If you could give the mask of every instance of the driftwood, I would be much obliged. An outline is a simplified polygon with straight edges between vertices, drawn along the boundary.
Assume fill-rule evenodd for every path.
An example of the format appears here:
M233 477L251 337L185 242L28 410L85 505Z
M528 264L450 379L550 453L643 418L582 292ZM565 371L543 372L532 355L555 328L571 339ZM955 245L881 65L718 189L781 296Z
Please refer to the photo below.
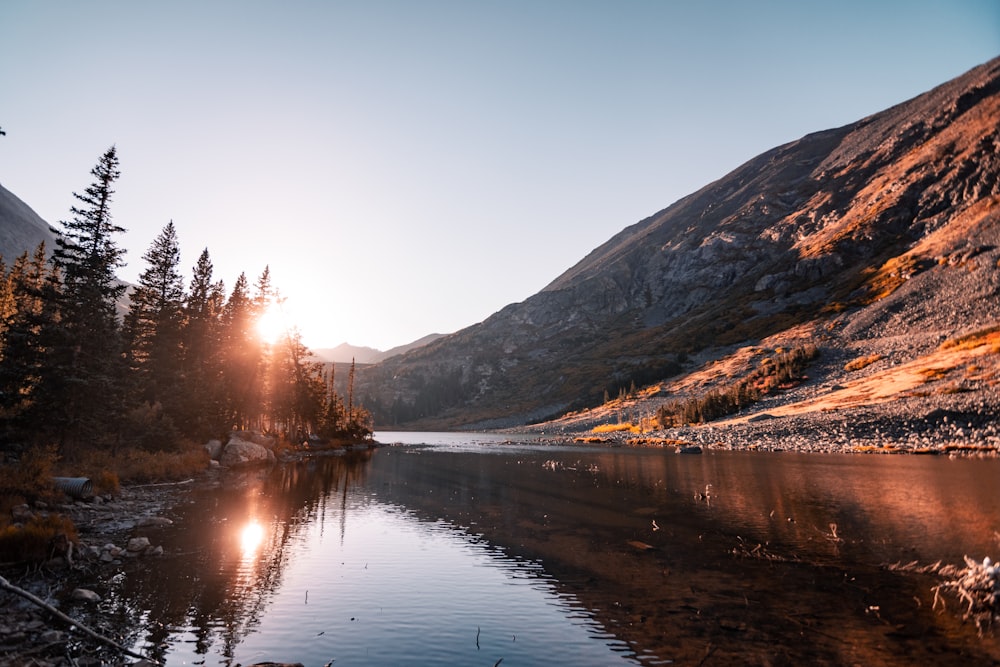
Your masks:
M140 654L135 653L111 639L100 634L55 608L31 593L11 583L4 577L0 575L0 588L11 592L29 601L72 626L77 628L92 639L111 646L132 657L148 661L153 664L159 665L160 663Z

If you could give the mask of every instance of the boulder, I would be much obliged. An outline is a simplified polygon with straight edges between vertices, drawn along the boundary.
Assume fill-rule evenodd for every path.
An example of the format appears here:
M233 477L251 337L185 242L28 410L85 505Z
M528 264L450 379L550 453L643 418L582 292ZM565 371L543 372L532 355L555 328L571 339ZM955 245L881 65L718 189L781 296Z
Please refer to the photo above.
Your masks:
M211 439L203 446L209 455L211 460L218 460L223 450L223 445L221 441L217 439Z
M238 439L254 443L262 446L268 449L274 449L277 443L277 439L273 436L268 435L255 431L235 431L231 433L231 439Z
M234 436L230 440L225 447L220 458L221 465L233 467L274 463L276 459L273 452L262 445Z

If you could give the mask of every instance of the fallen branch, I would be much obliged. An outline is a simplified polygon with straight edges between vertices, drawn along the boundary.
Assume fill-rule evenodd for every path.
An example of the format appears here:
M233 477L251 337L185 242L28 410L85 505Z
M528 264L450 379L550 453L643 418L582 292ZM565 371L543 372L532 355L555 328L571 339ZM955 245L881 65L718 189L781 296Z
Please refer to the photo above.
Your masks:
M124 488L129 490L136 489L170 486L177 486L189 484L194 482L194 478L190 478L185 480L174 482L151 483L139 485L132 485Z
M79 628L83 633L100 642L111 646L132 657L148 661L159 666L160 663L141 654L135 653L111 639L98 633L50 605L31 593L11 583L4 577L0 575L0 588L11 592L29 601L74 627Z

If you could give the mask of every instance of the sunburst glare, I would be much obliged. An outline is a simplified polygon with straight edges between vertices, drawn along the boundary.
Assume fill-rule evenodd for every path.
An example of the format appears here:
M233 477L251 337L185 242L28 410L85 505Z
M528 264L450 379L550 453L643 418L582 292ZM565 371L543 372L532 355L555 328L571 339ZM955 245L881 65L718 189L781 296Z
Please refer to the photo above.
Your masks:
M256 520L252 520L244 526L240 534L240 539L242 555L244 559L251 557L257 552L263 540L264 534L264 528Z
M264 341L271 344L276 343L286 335L288 329L285 316L280 302L275 301L270 303L258 317L256 323L256 328L258 336Z

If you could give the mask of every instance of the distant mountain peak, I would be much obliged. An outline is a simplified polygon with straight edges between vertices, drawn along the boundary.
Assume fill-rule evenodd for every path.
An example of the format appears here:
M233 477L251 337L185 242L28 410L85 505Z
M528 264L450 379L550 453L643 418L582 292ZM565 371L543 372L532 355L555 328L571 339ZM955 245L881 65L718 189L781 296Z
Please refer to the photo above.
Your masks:
M384 351L364 346L355 346L345 342L333 348L320 348L312 351L314 356L327 362L344 363L350 363L352 360L359 364L371 364L378 363L392 357L428 344L442 337L442 334L429 334L413 342Z

